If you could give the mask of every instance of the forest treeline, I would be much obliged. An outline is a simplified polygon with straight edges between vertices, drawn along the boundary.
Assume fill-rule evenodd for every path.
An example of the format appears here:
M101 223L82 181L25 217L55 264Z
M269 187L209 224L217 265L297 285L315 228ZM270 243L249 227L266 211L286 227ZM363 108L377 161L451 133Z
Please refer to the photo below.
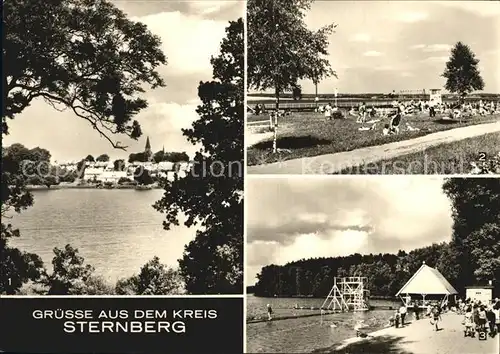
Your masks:
M442 187L452 204L452 217L454 222L451 241L420 248L407 252L401 250L396 254L376 254L362 255L357 253L344 257L301 259L282 266L270 265L263 267L257 277L258 281L252 289L255 296L303 296L326 297L333 286L334 277L353 276L367 277L367 286L371 296L393 297L419 268L423 262L441 272L460 294L464 295L466 286L475 285L486 285L491 280L495 288L495 294L499 293L500 264L500 179L447 179Z

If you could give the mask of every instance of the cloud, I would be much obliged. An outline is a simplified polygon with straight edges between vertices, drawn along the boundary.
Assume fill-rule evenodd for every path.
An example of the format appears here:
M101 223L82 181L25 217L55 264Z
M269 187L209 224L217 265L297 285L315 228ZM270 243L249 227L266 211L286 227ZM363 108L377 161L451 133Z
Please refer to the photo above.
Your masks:
M446 56L430 56L432 57L428 57L421 62L434 63L442 63L446 62L449 58Z
M382 53L377 51L371 50L369 51L367 51L363 53L364 56L375 57L381 56L384 54Z
M371 36L365 33L359 33L351 37L350 41L355 42L367 42L371 41Z
M177 75L187 75L211 71L210 57L219 54L219 46L221 41L225 35L225 29L228 24L226 21L215 21L201 18L179 12L163 12L132 19L141 22L147 25L151 32L161 37L162 43L162 47L168 59L167 74L171 73Z
M248 262L252 272L246 275L250 283L261 267L270 264L282 264L304 258L343 256L358 252L363 254L385 252L396 252L400 249L409 250L450 239L452 222L449 201L440 188L443 180L439 178L410 176L403 178L386 176L379 179L365 178L317 179L274 179L250 180L247 186L247 248Z
M403 77L414 77L414 74L410 72L402 72L401 75Z
M422 50L425 52L432 52L447 51L451 50L452 46L448 44L432 44L427 46Z
M484 17L491 17L500 16L500 4L496 1L438 1L435 3L445 7L450 7L460 9L467 12L471 12L477 15Z
M405 12L400 14L396 17L398 21L406 23L415 23L420 22L425 20L429 17L427 13L423 12L418 12L414 11L416 12Z
M378 66L373 69L376 71L390 71L397 70L395 66L389 65L385 65L381 66Z
M420 49L424 52L434 52L447 51L451 50L452 46L448 44L427 44L429 45L423 44L418 44L416 45L410 46L410 49L417 50L415 49Z
M205 15L223 11L226 8L233 6L235 2L229 1L217 1L205 0L203 1L194 1L188 2L190 10L191 10L195 13Z

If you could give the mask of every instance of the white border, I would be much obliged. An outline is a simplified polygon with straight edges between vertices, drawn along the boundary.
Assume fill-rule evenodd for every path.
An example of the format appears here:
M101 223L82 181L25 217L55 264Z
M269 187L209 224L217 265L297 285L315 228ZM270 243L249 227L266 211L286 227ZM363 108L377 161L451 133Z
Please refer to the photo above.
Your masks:
M244 104L243 149L244 157L243 164L244 200L243 211L244 209L243 218L243 320L243 353L247 353L247 339L246 341L247 333L246 321L247 313L247 283L246 279L247 261L247 223L246 223L248 212L246 196L247 186L247 148L245 142L245 138L247 126L247 51L247 43L248 39L247 34L247 1L243 1L244 5L244 12L243 16L244 26Z
M241 299L242 295L238 294L230 295L217 295L212 295L39 295L35 296L29 295L4 295L0 296L0 298L21 299L40 299L63 298L109 298L113 299L118 298L163 298L180 299L213 298L215 299L220 298L236 298Z

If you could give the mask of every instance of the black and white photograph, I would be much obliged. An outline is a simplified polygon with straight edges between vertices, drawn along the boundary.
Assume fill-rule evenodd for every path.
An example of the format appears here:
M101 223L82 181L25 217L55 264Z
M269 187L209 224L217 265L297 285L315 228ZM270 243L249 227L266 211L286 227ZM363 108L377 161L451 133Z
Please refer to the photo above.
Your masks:
M346 174L350 175L365 174L471 175L500 174L500 72L500 5L498 1L373 1L247 0L248 39L247 44L247 121L245 130L248 174Z
M138 1L76 0L56 1L20 0L4 2L2 153L2 216L0 246L0 295L192 295L243 294L243 219L244 33L245 1Z
M247 265L245 273L247 289L246 337L248 353L392 353L419 354L442 353L494 354L499 352L500 266L500 178L447 178L435 176L348 176L309 178L300 176L286 178L273 176L268 178L249 178L246 188L247 218Z

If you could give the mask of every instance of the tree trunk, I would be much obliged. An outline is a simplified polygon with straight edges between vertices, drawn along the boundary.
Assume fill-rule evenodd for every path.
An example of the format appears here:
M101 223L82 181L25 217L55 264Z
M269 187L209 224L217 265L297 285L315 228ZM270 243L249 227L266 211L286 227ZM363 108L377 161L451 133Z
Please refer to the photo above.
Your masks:
M318 84L319 83L315 82L315 108L317 108L318 104L318 99L317 101L318 95Z

